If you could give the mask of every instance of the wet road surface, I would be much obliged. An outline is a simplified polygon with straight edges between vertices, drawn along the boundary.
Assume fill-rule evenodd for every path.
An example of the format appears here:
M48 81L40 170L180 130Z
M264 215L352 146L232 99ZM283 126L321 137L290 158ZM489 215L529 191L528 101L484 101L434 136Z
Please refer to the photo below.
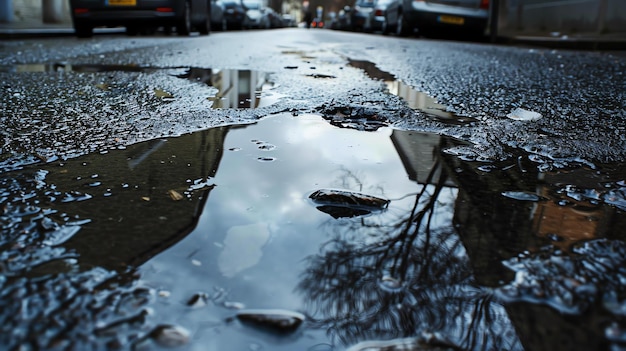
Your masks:
M97 38L93 41L59 40L3 43L2 147L0 193L2 206L1 343L11 349L156 349L174 346L184 350L358 350L417 349L598 350L624 347L624 281L626 186L624 123L624 60L606 53L582 53L415 39L386 38L350 33L292 29L262 32L228 32L201 38ZM319 189L335 189L390 200L387 205L373 208L340 196L320 202L309 197Z

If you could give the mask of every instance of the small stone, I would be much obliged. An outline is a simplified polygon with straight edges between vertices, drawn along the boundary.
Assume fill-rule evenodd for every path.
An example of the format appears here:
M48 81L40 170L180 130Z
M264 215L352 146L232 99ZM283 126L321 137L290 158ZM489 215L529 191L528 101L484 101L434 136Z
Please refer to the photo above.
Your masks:
M165 347L178 347L184 345L188 343L190 339L190 333L184 328L179 326L171 325L159 325L150 332L149 337L153 340L159 345Z
M187 305L193 308L198 308L206 306L209 300L209 298L207 294L202 292L194 294L187 302Z
M300 313L286 310L274 309L260 309L256 310L243 310L238 312L236 316L240 321L260 328L269 330L280 333L290 333L295 331L302 323L305 319L304 315Z

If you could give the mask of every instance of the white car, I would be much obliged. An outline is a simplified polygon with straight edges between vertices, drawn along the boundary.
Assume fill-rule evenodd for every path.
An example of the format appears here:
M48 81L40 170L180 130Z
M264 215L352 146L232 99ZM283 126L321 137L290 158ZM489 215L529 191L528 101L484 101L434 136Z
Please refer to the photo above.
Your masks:
M269 29L271 26L269 15L263 5L260 1L244 1L243 5L246 10L247 20L247 28Z

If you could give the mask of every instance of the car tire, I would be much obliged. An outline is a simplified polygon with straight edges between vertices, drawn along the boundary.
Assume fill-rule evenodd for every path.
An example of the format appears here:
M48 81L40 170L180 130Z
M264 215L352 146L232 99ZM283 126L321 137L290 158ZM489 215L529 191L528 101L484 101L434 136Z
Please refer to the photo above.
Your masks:
M140 32L140 27L134 26L127 26L126 29L126 35L131 36L137 36Z
M185 7L183 16L179 21L176 26L177 31L178 35L184 36L188 36L191 32L191 5L189 0L188 0L186 1L185 2Z
M398 16L398 21L396 25L396 35L398 36L405 37L409 35L411 33L412 29L405 19L405 17L403 13L399 13Z
M211 24L210 17L207 17L206 20L197 26L198 32L202 35L208 35L210 34Z
M75 24L74 28L76 36L80 38L91 38L93 35L93 29L91 26L84 24Z
M385 16L383 23L381 25L381 30L383 35L388 35L390 30L389 31L389 27L388 22L386 17Z
M206 35L210 34L211 26L211 12L210 7L211 5L209 0L207 4L209 10L208 11L205 20L200 23L200 24L196 26L198 31L201 35Z

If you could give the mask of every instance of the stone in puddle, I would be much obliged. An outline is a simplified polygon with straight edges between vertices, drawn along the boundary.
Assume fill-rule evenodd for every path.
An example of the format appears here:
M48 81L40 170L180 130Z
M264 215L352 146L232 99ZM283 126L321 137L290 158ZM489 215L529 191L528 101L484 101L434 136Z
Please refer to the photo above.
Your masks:
M171 325L159 325L150 332L149 337L160 346L169 348L178 347L184 345L188 343L190 339L190 333L184 328L179 326Z
M292 333L301 325L305 318L304 314L292 311L277 309L249 309L240 311L235 315L241 322L263 329L269 330L280 333Z
M389 204L389 200L366 194L344 190L326 189L321 189L312 193L309 197L315 204L322 205L317 208L321 211L328 213L335 218L344 217L353 217L368 214L374 211L384 210Z

